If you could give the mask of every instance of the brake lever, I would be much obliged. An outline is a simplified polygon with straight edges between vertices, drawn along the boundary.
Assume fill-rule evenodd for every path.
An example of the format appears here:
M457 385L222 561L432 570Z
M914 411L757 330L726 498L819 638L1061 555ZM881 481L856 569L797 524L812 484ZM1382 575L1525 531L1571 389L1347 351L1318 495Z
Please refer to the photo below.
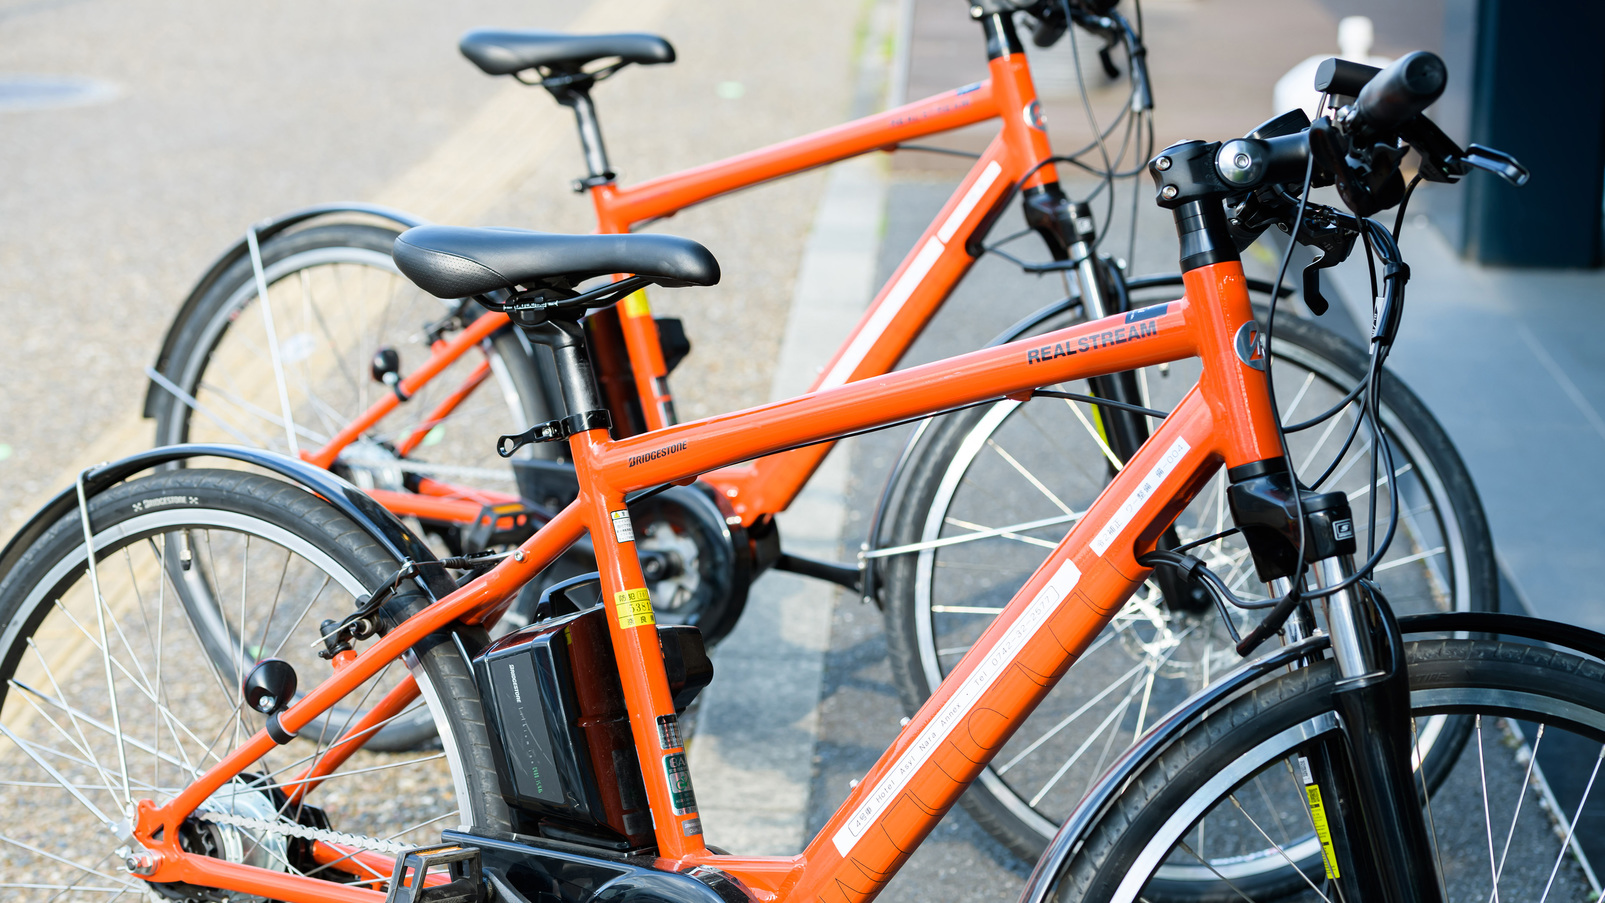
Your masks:
M1303 296L1306 306L1317 316L1324 314L1331 306L1319 290L1319 271L1336 266L1348 258L1359 234L1345 225L1333 209L1323 205L1310 204L1307 209L1295 240L1317 252L1313 261L1304 267L1302 274Z
M1459 159L1462 164L1497 175L1515 187L1520 187L1526 184L1530 177L1530 172L1511 155L1495 149L1476 144L1469 144L1466 151Z

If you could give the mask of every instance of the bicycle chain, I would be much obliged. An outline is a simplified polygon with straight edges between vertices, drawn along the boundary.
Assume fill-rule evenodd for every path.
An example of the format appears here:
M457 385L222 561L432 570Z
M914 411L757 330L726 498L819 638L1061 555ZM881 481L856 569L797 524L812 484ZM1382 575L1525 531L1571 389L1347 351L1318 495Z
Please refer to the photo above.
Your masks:
M398 842L316 828L283 821L270 821L211 810L196 810L192 816L198 820L296 838L359 847L365 850L394 856L413 847Z

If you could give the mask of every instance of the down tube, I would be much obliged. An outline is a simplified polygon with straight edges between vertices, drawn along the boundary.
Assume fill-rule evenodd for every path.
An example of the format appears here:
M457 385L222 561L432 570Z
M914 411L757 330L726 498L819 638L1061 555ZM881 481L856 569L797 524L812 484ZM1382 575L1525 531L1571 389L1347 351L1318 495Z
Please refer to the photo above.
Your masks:
M1196 386L1042 565L909 724L805 852L807 865L790 897L854 903L874 897L1148 574L1134 559L1147 549L1221 464L1209 408Z

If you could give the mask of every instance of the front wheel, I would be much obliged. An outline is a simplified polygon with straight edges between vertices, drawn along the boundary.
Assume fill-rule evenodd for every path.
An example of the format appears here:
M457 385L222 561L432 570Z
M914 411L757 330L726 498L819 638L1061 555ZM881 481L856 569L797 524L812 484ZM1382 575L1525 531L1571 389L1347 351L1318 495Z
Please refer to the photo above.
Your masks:
M1333 877L1324 863L1318 820L1334 848L1365 849L1343 814L1341 792L1330 786L1310 792L1301 758L1322 736L1335 736L1335 667L1324 662L1264 682L1198 722L1143 768L1088 831L1085 842L1058 880L1056 899L1066 901L1228 901L1356 899L1339 865ZM1447 901L1591 899L1588 876L1570 848L1572 816L1587 802L1591 786L1559 812L1543 765L1562 759L1586 773L1605 753L1605 666L1543 647L1481 640L1429 640L1406 644L1406 658L1411 690L1412 728L1420 737L1432 720L1453 715L1471 723L1470 743L1424 797L1436 866Z
M923 703L1105 486L1119 461L1087 405L1039 397L1023 403L1008 401L946 415L926 429L895 508L890 511L884 600L894 677L908 712ZM1023 858L1033 861L1103 769L1163 713L1238 662L1233 643L1214 608L1185 593L1166 592L1150 580L1122 609L962 798L965 807L983 827ZM1473 484L1453 446L1420 401L1392 376L1385 378L1381 415L1394 451L1401 511L1399 532L1375 576L1400 613L1492 610L1496 601L1496 581L1487 526ZM1272 374L1283 421L1292 424L1328 409L1364 377L1368 361L1359 349L1310 321L1283 314L1276 322ZM1346 491L1356 509L1357 542L1366 549L1364 513L1370 500L1370 432L1363 423L1344 447L1355 417L1352 406L1336 419L1288 436L1290 450L1304 480L1312 482L1331 465L1321 489ZM1242 597L1266 597L1244 544L1234 536L1193 549ZM1181 542L1204 538L1232 526L1222 473L1206 486L1174 525ZM1141 399L1147 406L1170 410L1197 380L1196 360L1136 372ZM1378 525L1388 522L1386 473L1377 480ZM1449 730L1435 755L1453 755L1459 731ZM1073 324L1070 316L1042 324L1043 332ZM1059 387L1087 394L1085 383Z

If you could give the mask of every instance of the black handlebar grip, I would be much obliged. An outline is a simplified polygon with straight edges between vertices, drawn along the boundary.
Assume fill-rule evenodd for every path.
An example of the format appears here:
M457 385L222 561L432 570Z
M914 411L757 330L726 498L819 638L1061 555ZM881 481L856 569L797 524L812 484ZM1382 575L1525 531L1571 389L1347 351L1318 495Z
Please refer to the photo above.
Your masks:
M1365 64L1338 58L1329 58L1320 63L1316 72L1314 86L1317 91L1329 94L1352 97L1357 95L1382 70Z
M1354 104L1357 118L1362 125L1376 132L1390 132L1414 117L1438 99L1447 84L1447 69L1440 57L1428 51L1416 51L1397 60L1381 71L1361 89Z

